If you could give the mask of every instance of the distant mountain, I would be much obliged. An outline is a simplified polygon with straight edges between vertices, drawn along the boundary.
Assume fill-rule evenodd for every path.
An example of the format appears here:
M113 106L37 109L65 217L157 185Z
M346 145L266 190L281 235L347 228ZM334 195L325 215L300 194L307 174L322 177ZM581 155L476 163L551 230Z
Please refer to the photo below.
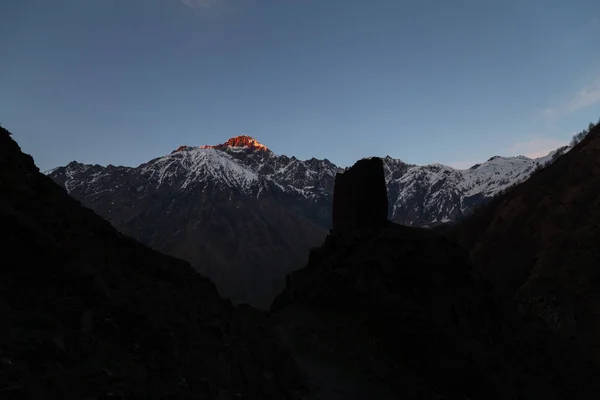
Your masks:
M525 180L536 170L543 167L571 149L568 145L554 151L542 158L532 159L523 156L513 157L494 156L484 163L475 165L465 170L459 170L440 164L420 166L406 164L401 161L387 157L383 159L389 200L388 216L394 222L409 226L428 227L457 221L472 213L477 206L485 203L502 191Z
M49 172L49 176L69 193L112 223L117 229L160 251L185 259L215 282L221 294L238 302L246 302L265 308L282 288L285 274L305 264L308 250L322 242L330 227L334 179L336 174L345 171L329 161L314 159L303 161L274 153L264 145L249 136L237 136L220 145L195 147L182 146L168 155L154 159L135 168L79 164L75 162ZM569 149L565 147L543 158L534 160L522 156L509 158L497 157L467 170L457 170L440 164L417 166L387 156L384 160L384 172L389 199L388 215L392 221L410 226L434 226L462 219L478 206L506 188L524 180L535 170Z
M293 157L277 156L250 137L237 137L220 146L196 148L181 147L169 155L155 159L136 168L90 165L76 163L51 171L50 176L73 196L108 220L119 230L160 251L186 259L215 282L221 294L238 302L248 302L266 309L278 291L282 290L285 273L302 266L306 262L309 248L317 246L326 234L331 216L331 195L337 168L327 160L300 161Z
M5 399L271 399L300 399L298 390L302 384L295 362L277 342L266 315L247 307L235 308L227 301L219 297L213 283L196 273L186 262L159 253L117 232L110 224L69 196L49 178L39 173L31 157L22 153L7 131L0 127L0 228L2 257L0 271L0 398Z

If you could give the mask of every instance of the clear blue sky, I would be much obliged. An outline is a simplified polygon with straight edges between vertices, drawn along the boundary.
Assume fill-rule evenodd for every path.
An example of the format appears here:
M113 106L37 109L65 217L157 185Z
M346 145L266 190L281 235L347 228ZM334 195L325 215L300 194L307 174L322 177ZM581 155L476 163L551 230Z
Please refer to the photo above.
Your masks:
M243 132L255 137L277 153L303 158L325 158L345 166L364 156L388 155L418 164L437 162L463 166L497 155L542 153L568 141L572 134L600 117L600 0L437 0L1 0L0 5L0 120L43 170L75 160L87 163L137 165L183 145L217 144Z

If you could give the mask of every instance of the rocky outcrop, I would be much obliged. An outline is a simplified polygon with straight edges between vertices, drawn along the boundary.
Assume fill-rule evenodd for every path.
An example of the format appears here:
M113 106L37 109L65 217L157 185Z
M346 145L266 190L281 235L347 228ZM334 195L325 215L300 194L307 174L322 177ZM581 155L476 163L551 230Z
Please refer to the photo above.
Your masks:
M178 147L177 149L171 152L171 154L172 154L184 151L188 151L194 148L192 147L183 145L183 146Z
M204 149L209 148L213 148L223 150L229 148L244 148L260 152L265 152L270 153L271 151L265 146L259 142L254 138L250 136L245 135L241 135L228 139L225 143L217 145L206 145L199 147Z
M337 174L334 188L333 215L333 230L337 232L349 231L358 229L379 228L387 226L388 202L382 159L378 158L361 159L353 166L345 172Z
M218 295L213 284L197 273L185 262L156 252L121 234L90 210L82 206L49 178L40 174L31 157L23 154L5 129L0 129L0 230L2 254L0 271L0 397L8 399L106 399L110 398L179 399L293 399L298 397L302 386L296 365L287 351L277 344L268 315L251 309L236 309Z

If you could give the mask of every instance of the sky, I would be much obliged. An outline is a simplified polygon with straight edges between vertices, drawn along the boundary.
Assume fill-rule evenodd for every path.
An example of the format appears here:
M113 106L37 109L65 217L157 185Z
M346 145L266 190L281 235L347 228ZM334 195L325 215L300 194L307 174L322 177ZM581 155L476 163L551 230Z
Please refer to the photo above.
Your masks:
M243 133L254 137L276 153L304 159L325 158L343 167L363 157L388 155L415 164L443 163L463 169L496 155L540 156L568 142L572 135L600 117L600 0L413 0L1 0L0 5L0 121L43 171L75 160L86 163L135 166L185 145L218 144Z

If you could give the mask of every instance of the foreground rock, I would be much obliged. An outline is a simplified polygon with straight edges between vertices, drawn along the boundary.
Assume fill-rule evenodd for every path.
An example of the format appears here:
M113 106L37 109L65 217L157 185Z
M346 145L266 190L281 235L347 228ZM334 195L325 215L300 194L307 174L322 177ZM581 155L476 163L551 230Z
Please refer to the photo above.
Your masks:
M385 228L367 228L350 231L333 231L321 247L312 251L306 267L289 275L286 290L275 300L272 309L280 324L280 333L293 351L302 368L312 372L317 389L325 395L346 390L345 395L338 398L358 399L370 392L373 398L436 399L591 399L599 397L600 389L596 378L598 370L568 342L553 334L540 319L524 317L495 297L491 286L473 272L468 260L468 252L454 242L432 231L390 224ZM338 197L335 202L336 207L345 199ZM330 380L335 380L336 388L330 386Z
M0 397L14 399L102 399L106 398L183 399L296 399L300 382L294 362L282 348L274 343L268 317L254 310L238 310L219 297L213 285L195 272L184 262L158 253L121 234L90 210L82 207L49 178L40 174L29 156L23 155L6 130L0 129L0 230L2 249L0 271Z

